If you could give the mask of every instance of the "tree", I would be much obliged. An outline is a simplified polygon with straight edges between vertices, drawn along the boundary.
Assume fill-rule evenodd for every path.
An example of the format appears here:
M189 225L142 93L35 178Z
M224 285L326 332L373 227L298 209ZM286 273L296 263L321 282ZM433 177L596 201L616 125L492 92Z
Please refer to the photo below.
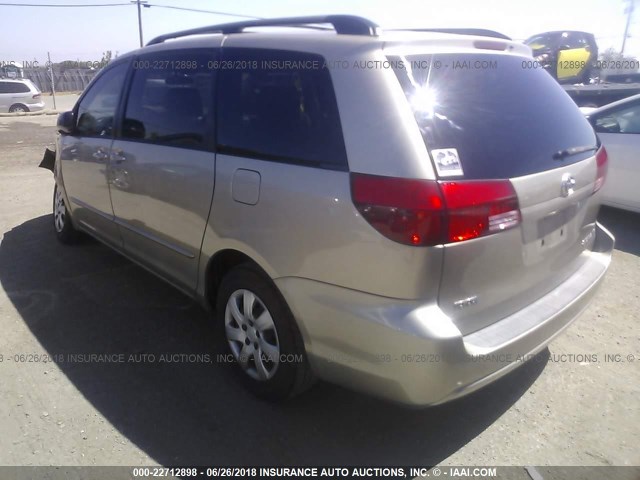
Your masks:
M602 67L600 73L601 78L604 77L616 74L627 74L632 73L638 70L638 61L636 57L632 56L627 56L613 48L609 48L600 54L599 59L599 63Z
M108 51L103 52L101 62L100 62L103 66L107 64L111 61L112 57L112 51L110 50L106 50Z

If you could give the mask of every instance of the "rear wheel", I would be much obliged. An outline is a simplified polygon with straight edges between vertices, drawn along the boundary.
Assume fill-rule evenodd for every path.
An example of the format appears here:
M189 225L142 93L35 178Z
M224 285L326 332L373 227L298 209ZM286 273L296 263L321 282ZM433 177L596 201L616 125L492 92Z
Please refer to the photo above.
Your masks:
M308 388L314 382L304 350L303 342L292 315L284 300L270 280L249 265L243 265L232 270L223 278L219 289L217 301L217 317L223 330L227 345L237 364L237 372L242 382L252 391L259 396L270 400L282 400L300 393Z
M9 108L9 112L12 113L18 113L25 112L29 112L29 108L24 105L20 104L14 104Z
M53 200L53 220L56 236L59 241L64 244L74 244L78 239L79 233L73 226L61 191L56 185L54 189Z

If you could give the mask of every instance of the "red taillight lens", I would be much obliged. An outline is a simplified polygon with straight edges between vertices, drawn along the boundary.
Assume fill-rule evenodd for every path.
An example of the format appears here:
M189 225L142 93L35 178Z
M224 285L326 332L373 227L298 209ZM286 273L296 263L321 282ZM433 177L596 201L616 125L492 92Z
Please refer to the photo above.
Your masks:
M595 193L602 188L606 179L608 167L608 155L604 146L601 146L596 154L597 172L596 179L594 185L593 193Z
M388 238L403 244L421 246L442 244L442 216L443 204L438 185L435 181L397 178L360 174L351 174L351 180L352 198L355 206L365 219L379 232Z
M517 197L512 185L508 180L490 181L440 182L448 216L448 242L458 242L509 229L518 225L521 219Z
M352 198L355 206L365 219L379 232L388 238L407 245L426 246L463 241L509 229L519 225L521 218L516 194L510 181L470 181L444 182L386 177L360 174L351 174Z

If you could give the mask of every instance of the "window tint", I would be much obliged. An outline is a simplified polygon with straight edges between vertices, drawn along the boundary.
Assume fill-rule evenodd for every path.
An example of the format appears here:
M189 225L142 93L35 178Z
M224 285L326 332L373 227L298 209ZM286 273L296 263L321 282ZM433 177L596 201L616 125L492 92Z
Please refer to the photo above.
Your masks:
M568 47L569 49L573 49L584 48L588 46L588 43L584 35L579 33L569 33L567 32L562 34L561 45L563 47Z
M234 65L232 69L220 71L218 148L220 152L277 161L299 163L334 169L347 169L346 156L336 100L329 72L324 66L324 61L321 56L303 53L268 50L233 49L224 53L223 64Z
M24 83L18 82L0 82L0 93L30 93L30 87Z
M593 152L567 157L561 164L553 158L554 153L573 147L595 146L597 141L593 130L575 104L562 88L545 70L527 68L527 58L513 55L477 54L400 56L392 58L396 73L414 113L425 143L428 149L456 149L462 166L463 177L473 179L511 178L556 168L588 158Z
M640 134L640 104L620 108L612 112L608 112L595 120L595 128L597 132L606 133L615 133Z
M128 67L127 63L121 63L104 72L101 76L97 78L79 104L77 115L78 121L76 129L77 134L83 136L94 136L111 137L113 132L114 119L123 88Z
M535 50L545 48L553 48L557 43L559 34L541 34L527 39L524 43L530 46Z
M123 122L122 137L162 144L194 148L203 148L210 145L212 134L213 78L214 74L212 53L198 50L142 56L132 63L135 71Z

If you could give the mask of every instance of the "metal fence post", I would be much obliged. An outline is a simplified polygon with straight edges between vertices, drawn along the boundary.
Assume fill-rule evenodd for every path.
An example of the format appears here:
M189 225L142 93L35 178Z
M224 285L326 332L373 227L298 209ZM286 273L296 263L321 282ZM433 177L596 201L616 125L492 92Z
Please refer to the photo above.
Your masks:
M53 65L51 61L50 53L48 52L47 52L49 68L50 77L51 81L51 85L53 100L54 110L58 109L57 108L56 106L55 89L53 73Z

